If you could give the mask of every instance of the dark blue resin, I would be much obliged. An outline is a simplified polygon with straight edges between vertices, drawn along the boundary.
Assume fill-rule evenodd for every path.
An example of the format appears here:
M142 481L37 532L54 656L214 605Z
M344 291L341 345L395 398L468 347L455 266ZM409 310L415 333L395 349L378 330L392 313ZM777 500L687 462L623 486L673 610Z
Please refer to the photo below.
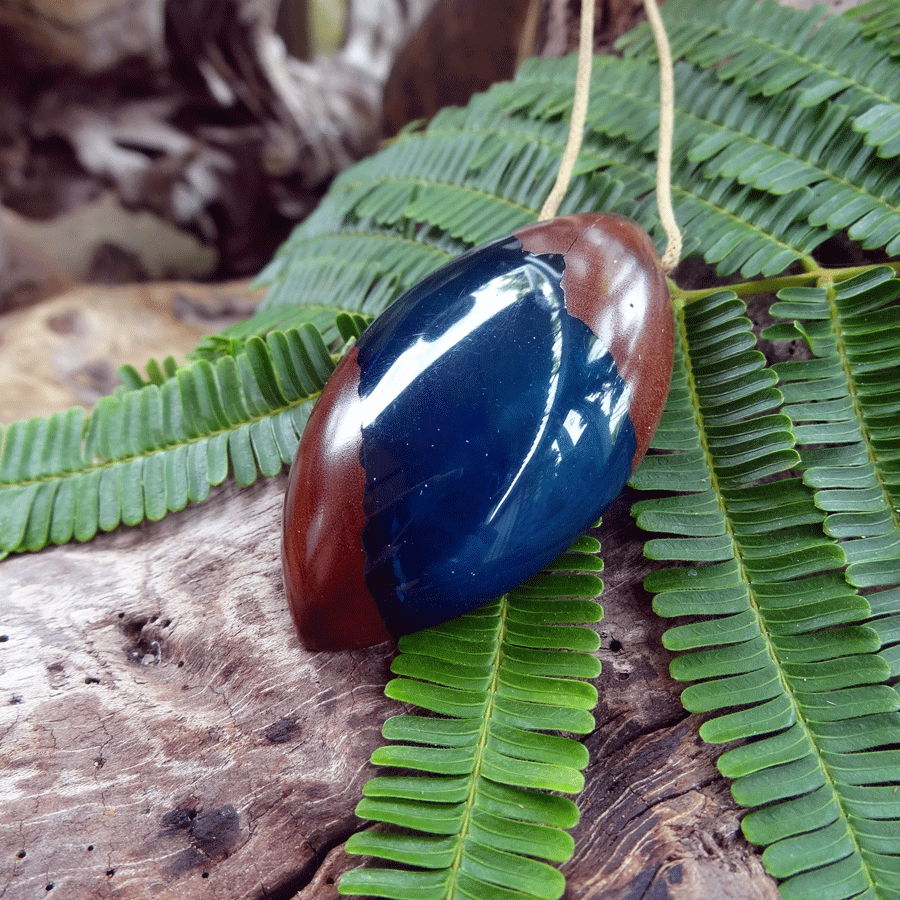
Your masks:
M361 462L366 473L363 544L367 557L365 581L391 633L408 633L444 621L506 592L550 563L590 526L620 492L630 475L636 440L628 409L629 395L610 354L583 322L567 313L562 286L563 256L526 254L516 238L508 238L470 252L417 285L375 322L358 341L359 393L363 416Z

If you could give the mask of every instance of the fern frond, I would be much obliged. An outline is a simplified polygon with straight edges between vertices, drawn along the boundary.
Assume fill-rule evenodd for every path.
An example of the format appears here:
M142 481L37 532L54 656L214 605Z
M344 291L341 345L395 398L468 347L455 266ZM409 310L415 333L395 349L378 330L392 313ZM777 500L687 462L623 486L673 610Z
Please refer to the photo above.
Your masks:
M866 146L847 107L822 103L811 109L798 106L790 93L773 100L747 94L745 85L722 84L721 79L683 64L676 68L676 163L675 200L693 195L713 206L718 195L708 179L723 179L780 196L819 184L814 206L805 207L798 201L793 218L777 227L798 256L811 251L824 237L797 240L785 231L786 225L826 225L830 233L851 227L851 236L870 246L887 247L890 254L900 249L900 192L894 164L880 160L874 149ZM633 149L639 148L650 157L655 146L658 101L655 69L644 62L611 60L605 64L598 62L597 86L588 116L610 159L611 173L627 183L628 173L616 171L616 164L643 167ZM523 98L515 89L525 85L524 99L543 94L529 114L545 116L555 110L565 95L565 81L552 80L544 65L534 65L534 77L525 66L516 83L507 87L508 111L520 110ZM728 218L700 205L703 217L721 238L742 247L744 235L730 221L737 209L726 207ZM588 140L578 171L590 169L594 142ZM624 160L612 149L620 138L633 152ZM710 262L720 262L708 255L709 244L695 239L697 247ZM721 271L742 271L746 262L729 262ZM702 179L696 181L690 163L703 162ZM681 225L690 239L693 223L690 218ZM780 259L776 257L765 273L775 272ZM755 267L742 273L756 275L763 267Z
M803 336L818 358L767 368L739 299L725 291L692 303L678 312L679 342L672 391L655 447L634 478L637 488L671 493L635 505L651 557L679 563L648 578L658 614L684 619L665 634L688 709L707 714L700 733L711 742L744 741L719 759L739 802L753 809L742 822L787 899L900 897L900 724L895 680L900 674L900 475L897 282L889 269L873 269L852 280L783 292L774 311L784 319L768 336ZM405 131L387 149L345 172L260 276L271 292L255 317L201 343L188 366L167 359L123 372L123 386L88 416L81 409L10 425L0 436L0 554L76 539L202 501L230 470L241 484L278 471L291 459L311 404L346 345L400 293L454 255L535 218L563 150L575 63L570 59L529 61L514 80L436 117L425 132ZM586 758L581 744L546 732L589 730L596 635L576 623L596 620L593 544L587 538L555 565L501 601L452 624L404 640L389 693L432 714L391 719L375 763L396 770L370 781L359 813L380 824L352 839L352 849L415 869L365 869L346 876L341 889L386 897L558 897L562 878L550 864L568 858L575 805L545 790L576 793ZM843 229L870 249L900 252L900 71L892 43L900 32L896 0L871 0L851 21L749 0L671 0L665 5L679 64L672 192L687 251L701 255L723 274L773 275L798 262L811 272L814 248ZM658 73L648 39L639 32L626 39L632 58L597 61L585 144L561 212L606 208L657 230L654 195Z
M723 5L712 0L671 0L663 13L675 57L686 59L702 68L714 69L719 79L736 82L749 94L769 97L790 92L793 102L802 107L811 107L827 101L848 107L858 129L883 157L892 157L900 153L900 89L890 58L885 56L884 44L895 41L900 29L895 7L883 2L869 13L872 20L866 28L846 17L826 16L820 6L801 13L770 0L743 0ZM623 37L619 46L632 54L646 54L653 45L647 27L641 27ZM879 115L866 116L877 107Z
M440 718L406 714L387 720L383 735L392 743L373 752L373 764L413 774L380 775L367 782L357 815L395 828L388 830L366 830L351 837L347 850L411 867L407 869L361 868L343 875L340 892L395 898L463 896L473 898L559 898L564 890L563 876L548 863L565 862L573 853L573 841L565 831L577 822L579 812L572 802L544 791L575 794L581 791L588 752L580 742L547 731L590 732L597 690L584 680L598 675L597 634L579 623L599 621L601 608L591 598L600 592L596 539L585 537L545 572L503 598L449 623L401 638L392 669L398 676L385 687L388 696L419 707Z
M884 51L893 56L900 56L900 46L896 41L896 37L900 32L900 9L894 0L870 0L848 10L843 14L849 18L858 20L861 27L861 33L865 36L871 38L881 45Z
M230 468L239 484L251 484L260 474L272 476L292 459L311 405L335 365L317 330L308 326L269 334L266 340L251 337L240 357L222 356L214 363L204 359L168 374L169 363L149 365L147 382L134 373L129 389L102 399L88 417L78 408L46 418L15 422L0 433L0 557L17 550L35 550L52 543L91 539L98 531L162 518L166 513L206 499L212 486L223 482Z
M831 230L848 230L850 237L868 247L884 247L889 254L900 252L900 185L896 177L896 163L882 160L854 129L848 108L826 102L811 108L796 106L791 96L762 100L746 96L741 86L730 86L726 91L712 74L696 75L681 79L681 105L689 111L692 119L681 126L682 139L690 143L687 159L702 163L705 177L728 177L775 195L817 185L815 206L809 210L809 223L814 226L825 224Z
M464 108L442 111L425 131L402 134L390 147L341 175L317 212L301 226L264 276L273 284L269 306L295 302L302 289L313 303L351 309L363 295L370 315L447 257L440 252L452 240L454 253L532 220L553 176L565 137L564 119L570 107L574 59L527 61L512 83L495 86ZM683 63L678 73L673 196L687 251L701 253L724 274L775 275L843 228L868 247L895 252L900 246L900 191L891 162L882 160L864 140L858 115L845 105L818 102L799 106L792 88L774 103L749 91L745 82L731 83ZM657 227L653 198L658 110L655 62L646 56L639 59L597 59L585 139L574 180L561 212L601 207L633 217L649 229ZM858 26L847 23L872 55L878 53L873 42L858 35ZM883 118L880 135L890 141L889 121ZM861 115L882 115L873 101ZM744 41L744 31L736 26L731 41ZM346 238L351 254L337 251ZM777 33L797 33L796 24ZM799 16L780 8L779 16Z
M305 325L310 325L317 331L326 345L331 347L338 341L348 339L342 332L340 323L348 316L361 323L367 323L372 319L359 313L349 312L331 306L295 303L278 306L270 306L247 319L233 324L216 334L204 337L188 356L188 360L207 359L214 362L221 355L237 356L246 350L248 339L255 337L264 337L273 332L300 328ZM138 372L136 380L132 371L130 381L140 386L143 382Z
M671 396L653 446L662 452L646 459L632 480L637 489L670 490L675 496L640 501L632 508L640 527L670 535L650 538L644 550L652 558L693 563L686 567L665 569L648 577L646 587L656 593L654 608L661 616L691 617L664 634L664 645L680 654L670 666L674 678L693 682L681 695L688 710L713 714L700 729L708 742L747 741L719 756L719 770L733 781L732 792L739 803L752 808L741 824L748 839L765 847L763 862L780 880L784 900L819 897L893 896L900 887L893 849L885 849L883 835L900 829L900 808L883 805L885 784L899 785L897 745L900 741L900 697L884 682L892 675L867 601L843 578L844 552L820 527L826 514L814 504L811 489L788 472L798 464L791 419L778 409L782 401L775 374L756 351L741 301L727 291L691 303L678 316L679 343Z
M817 358L777 365L785 384L786 412L792 419L799 443L813 446L802 451L804 482L815 490L815 505L825 512L824 531L840 541L848 560L847 579L859 588L878 589L868 595L874 617L869 625L883 638L882 656L890 665L893 677L900 677L900 447L897 424L900 413L900 309L900 282L889 268L877 268L843 282L801 290L782 291L772 309L774 315L797 323L793 326L808 338Z

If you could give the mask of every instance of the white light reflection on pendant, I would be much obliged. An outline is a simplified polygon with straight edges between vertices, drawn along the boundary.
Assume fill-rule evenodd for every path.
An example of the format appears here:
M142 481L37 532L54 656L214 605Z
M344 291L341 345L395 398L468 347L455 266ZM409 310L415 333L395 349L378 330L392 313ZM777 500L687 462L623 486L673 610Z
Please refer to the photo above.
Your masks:
M474 302L470 311L435 340L418 339L416 343L400 354L370 393L361 399L362 411L362 427L367 427L373 422L426 370L440 361L442 357L473 332L503 310L517 302L530 287L526 273L520 269L497 277L470 294ZM461 297L457 302L464 302Z

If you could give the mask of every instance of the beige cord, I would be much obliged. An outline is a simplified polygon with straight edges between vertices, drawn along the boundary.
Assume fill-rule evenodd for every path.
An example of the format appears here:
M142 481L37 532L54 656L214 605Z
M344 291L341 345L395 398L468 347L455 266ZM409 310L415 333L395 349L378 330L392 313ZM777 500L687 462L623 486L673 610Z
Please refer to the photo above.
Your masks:
M671 168L674 121L674 83L671 53L665 29L655 0L644 0L644 6L657 48L660 68L660 109L659 142L657 158L657 205L662 225L667 237L667 244L661 260L663 272L670 273L677 265L680 258L682 241L681 234L675 219L671 196Z
M544 203L538 217L539 221L545 221L555 216L568 187L581 146L587 111L593 53L594 0L583 0L581 10L578 59L575 90L568 137L555 183Z
M661 222L667 238L667 244L661 260L663 271L668 274L676 267L680 259L682 239L674 214L671 196L671 167L674 124L674 83L671 53L665 29L655 0L644 0L644 6L657 48L660 68L660 109L659 142L657 161L657 204ZM555 216L568 187L581 146L586 118L593 53L594 0L582 0L578 63L574 98L568 137L556 181L538 216L540 222Z

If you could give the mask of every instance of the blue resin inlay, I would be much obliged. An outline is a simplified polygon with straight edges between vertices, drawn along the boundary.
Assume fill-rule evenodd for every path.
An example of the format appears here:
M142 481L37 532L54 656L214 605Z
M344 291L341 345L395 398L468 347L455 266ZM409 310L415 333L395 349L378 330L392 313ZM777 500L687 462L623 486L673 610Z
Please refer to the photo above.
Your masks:
M630 475L636 440L628 411L629 393L609 353L583 322L567 313L562 286L563 256L525 254L516 238L508 238L474 250L437 271L400 298L358 341L359 389L363 417L361 461L366 475L363 546L367 555L366 582L389 629L396 634L412 632L460 614L506 592L550 563L590 526L621 491Z

